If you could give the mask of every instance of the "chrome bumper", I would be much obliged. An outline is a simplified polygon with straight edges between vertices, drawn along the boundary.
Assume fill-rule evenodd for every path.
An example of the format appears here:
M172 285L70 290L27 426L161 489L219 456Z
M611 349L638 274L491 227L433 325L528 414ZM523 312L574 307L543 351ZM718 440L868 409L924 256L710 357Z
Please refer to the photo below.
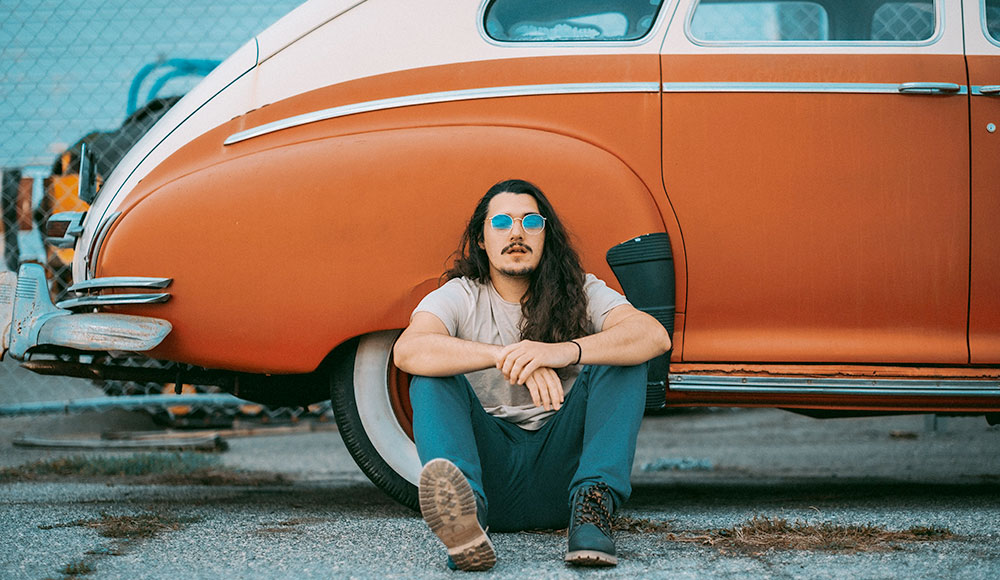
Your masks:
M13 272L0 272L0 360L8 350L15 359L23 360L30 348L43 345L59 346L88 351L147 351L160 344L173 328L168 321L151 317L106 313L76 313L60 306L77 307L104 304L137 303L136 296L155 296L157 302L165 301L170 295L126 295L133 301L97 300L91 302L54 305L50 298L44 268L37 264L23 264L16 276ZM113 286L128 286L127 280L151 280L118 278ZM170 280L159 279L164 287Z

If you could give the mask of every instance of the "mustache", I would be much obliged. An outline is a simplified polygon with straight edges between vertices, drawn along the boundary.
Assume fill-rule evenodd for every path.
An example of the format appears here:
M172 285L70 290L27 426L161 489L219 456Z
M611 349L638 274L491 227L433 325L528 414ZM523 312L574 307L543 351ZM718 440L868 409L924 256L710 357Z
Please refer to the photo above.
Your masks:
M513 242L501 250L501 255L506 254L515 249L523 250L527 253L533 253L533 251L530 247L525 244L518 242Z

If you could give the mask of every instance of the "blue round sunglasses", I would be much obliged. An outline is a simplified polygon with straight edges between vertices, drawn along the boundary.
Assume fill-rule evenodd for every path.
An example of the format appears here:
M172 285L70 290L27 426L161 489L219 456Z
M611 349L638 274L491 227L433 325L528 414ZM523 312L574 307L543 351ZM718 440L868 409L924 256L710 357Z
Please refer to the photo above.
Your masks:
M527 214L521 218L514 218L510 215L501 213L493 216L489 218L490 227L497 231L508 231L512 228L515 221L520 221L522 229L526 232L531 233L538 233L544 230L546 218L536 213Z

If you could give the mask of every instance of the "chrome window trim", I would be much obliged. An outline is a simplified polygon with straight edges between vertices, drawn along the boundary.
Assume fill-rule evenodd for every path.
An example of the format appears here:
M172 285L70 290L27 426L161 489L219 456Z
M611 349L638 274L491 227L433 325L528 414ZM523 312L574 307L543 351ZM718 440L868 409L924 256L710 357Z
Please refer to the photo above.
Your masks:
M150 304L167 302L170 298L170 293L157 293L153 294L122 294L96 295L67 299L56 303L56 307L63 309L68 309L88 307L98 307L116 305L145 304Z
M1000 40L996 39L989 33L986 10L986 0L980 0L979 4L980 6L980 26L984 36L987 40L987 41L996 46L1000 47Z
M294 116L268 123L230 135L224 142L226 146L278 131L326 120L357 114L420 105L493 98L570 94L625 93L658 93L660 89L660 82L609 82L607 83L574 83L507 86L435 92L367 101L339 106Z
M663 93L722 92L794 93L836 93L859 94L906 94L899 92L904 83L837 83L805 82L799 83L769 82L665 82L662 86ZM948 95L964 95L968 93L968 87L962 84L959 90Z
M66 290L70 292L87 292L112 288L141 288L160 289L165 288L171 284L172 279L168 278L148 277L114 277L92 278L72 285Z
M936 43L942 38L946 26L943 0L934 0L937 16L935 33L929 39L920 41L875 41L871 40L857 41L838 40L834 41L709 41L696 39L691 32L694 13L702 0L695 0L689 5L688 12L685 18L684 33L689 42L696 46L709 48L718 47L732 48L745 47L877 47L890 47L894 46L915 47L929 46Z
M539 46L554 47L630 47L644 44L659 36L662 28L664 19L663 14L668 11L672 11L677 0L664 0L661 4L655 20L646 34L639 38L632 40L583 40L571 41L567 40L549 41L540 40L534 41L529 40L521 41L504 41L493 38L485 31L485 12L487 5L496 0L483 0L477 12L476 21L477 30L481 38L487 43L495 46L508 48L515 47L535 47Z
M91 247L89 249L86 256L86 268L88 279L93 277L96 272L96 263L99 252L105 238L111 227L122 214L122 212L118 211L105 216L102 220L92 241Z
M670 374L668 380L669 390L680 392L710 392L772 394L903 396L977 396L1000 397L1000 381L992 380L884 379L788 377L728 376Z

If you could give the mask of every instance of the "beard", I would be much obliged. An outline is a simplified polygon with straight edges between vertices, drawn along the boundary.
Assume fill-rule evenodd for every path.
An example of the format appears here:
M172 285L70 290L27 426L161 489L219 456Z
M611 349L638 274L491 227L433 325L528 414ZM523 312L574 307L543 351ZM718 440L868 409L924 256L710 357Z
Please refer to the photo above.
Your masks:
M518 278L528 277L536 270L537 266L531 265L525 265L523 266L507 268L497 270L502 274L506 276Z

